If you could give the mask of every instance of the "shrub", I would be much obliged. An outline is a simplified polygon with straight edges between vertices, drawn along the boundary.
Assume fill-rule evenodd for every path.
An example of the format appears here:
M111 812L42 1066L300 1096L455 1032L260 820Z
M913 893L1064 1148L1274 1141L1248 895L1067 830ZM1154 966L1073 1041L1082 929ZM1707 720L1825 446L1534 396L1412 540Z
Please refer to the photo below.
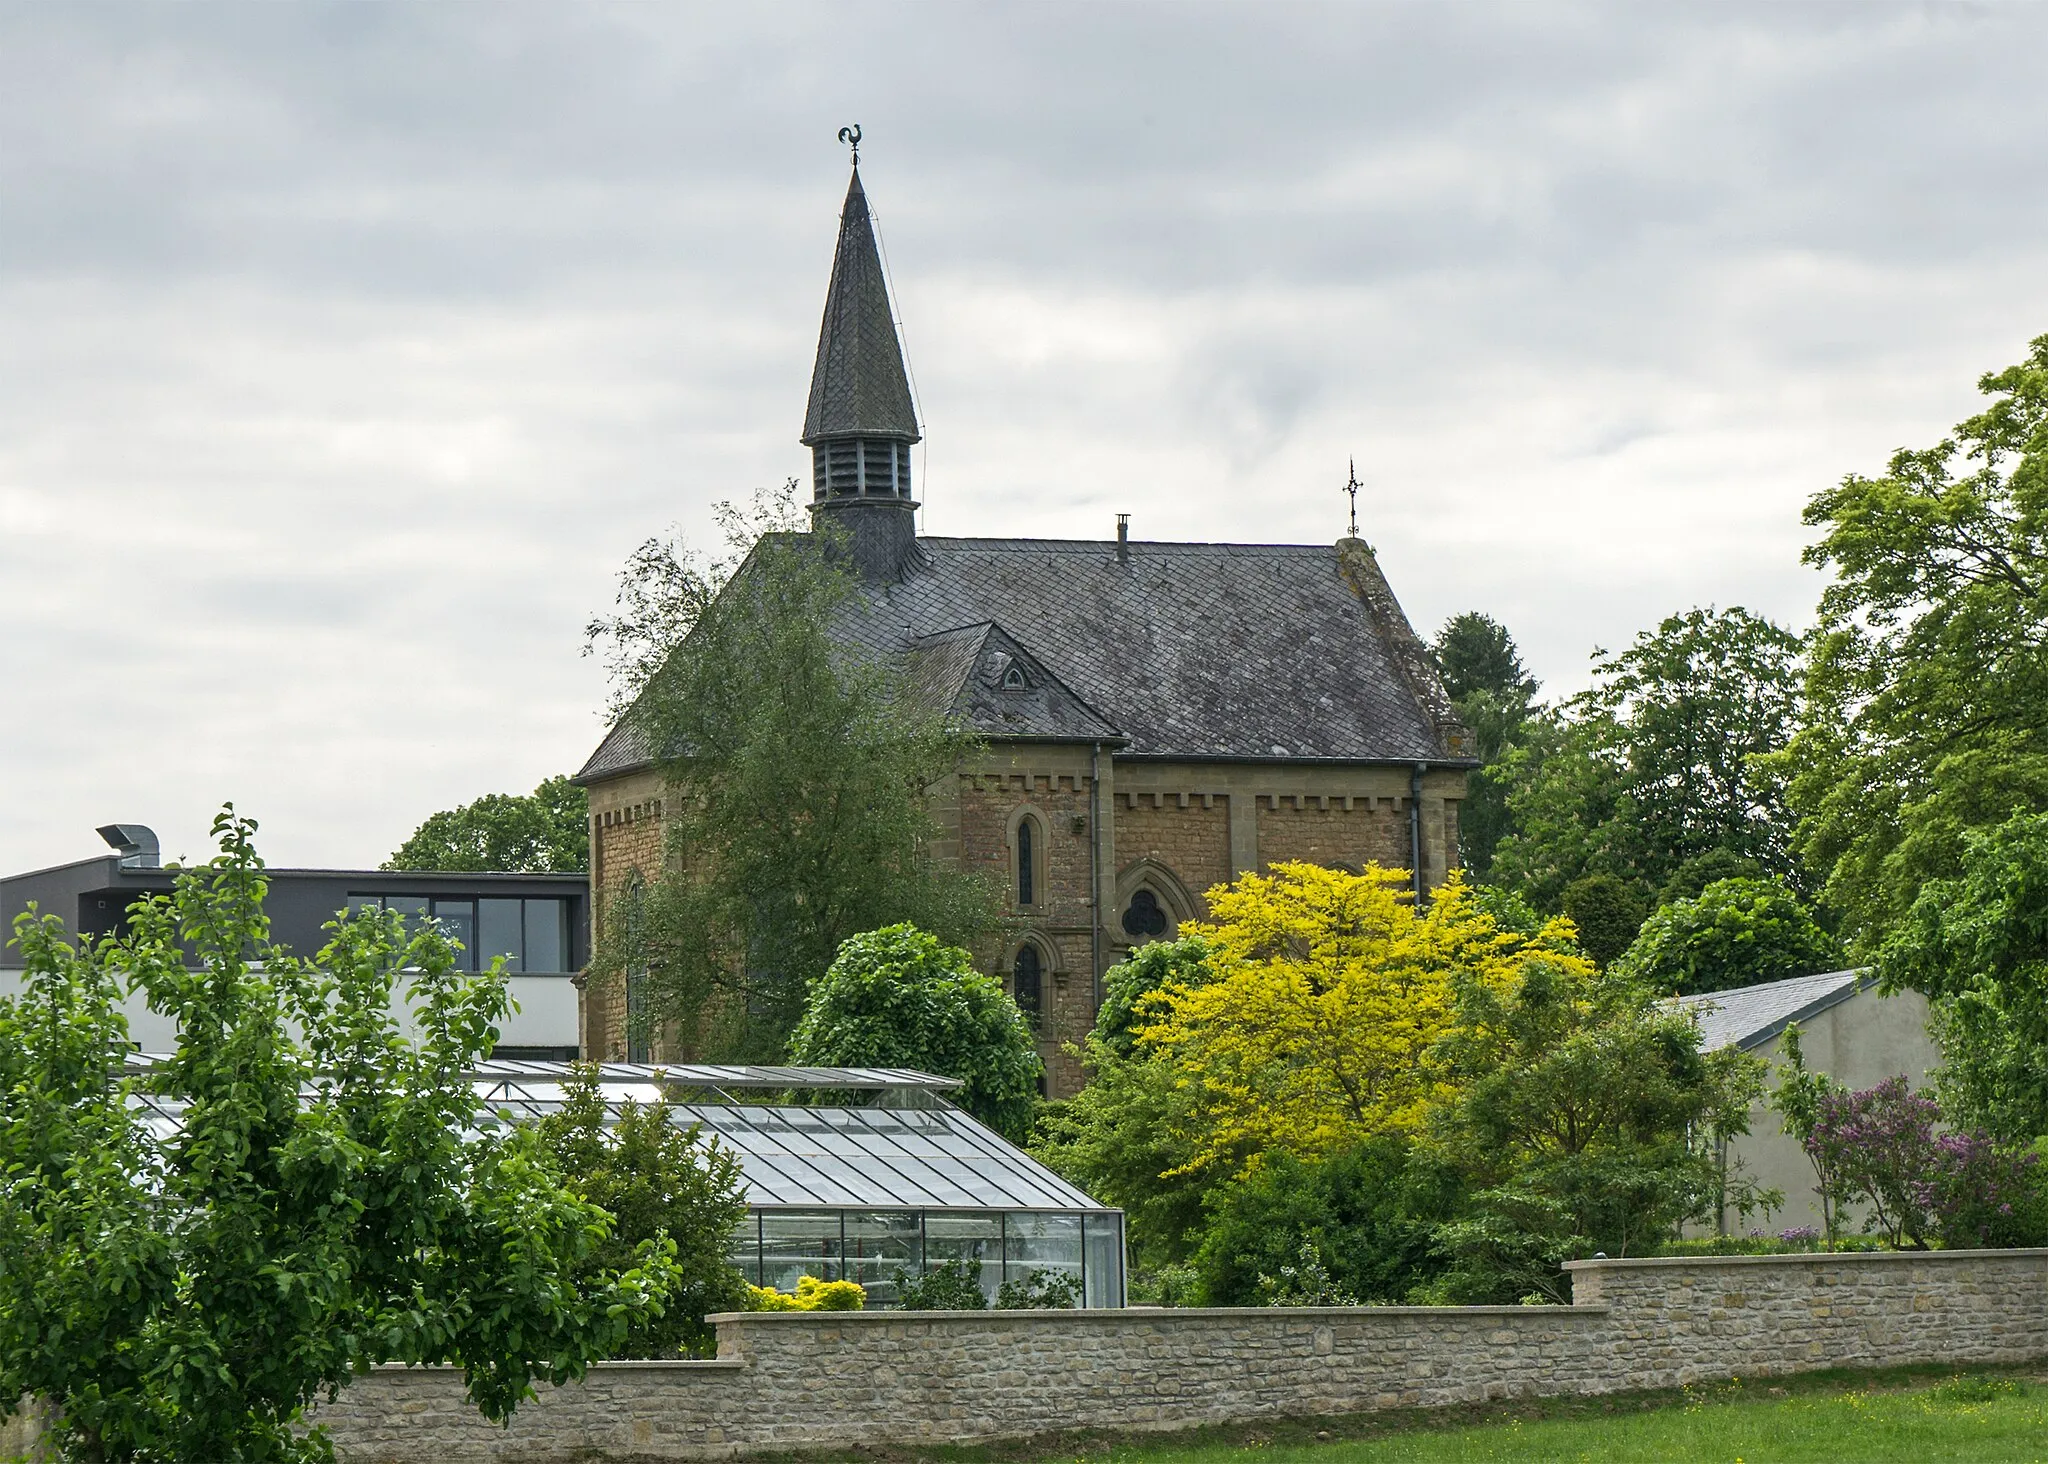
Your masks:
M1311 1241L1303 1240L1294 1263L1280 1265L1277 1276L1261 1275L1257 1278L1261 1305L1278 1307L1349 1306L1357 1304L1358 1298L1333 1280Z
M997 1310L1075 1309L1079 1307L1082 1299L1081 1284L1078 1276L1064 1271L1037 1270L1025 1278L1005 1281L998 1290L995 1305Z
M1841 958L1835 940L1818 925L1808 907L1782 882L1764 879L1724 879L1707 886L1696 898L1675 900L1652 913L1627 951L1616 960L1616 970L1662 990L1690 994L1711 992L1835 969Z
M1637 937L1648 911L1635 887L1614 875L1594 874L1575 881L1565 889L1562 900L1563 910L1577 928L1579 947L1596 963L1603 967L1627 950Z
M2001 1149L1982 1131L1944 1134L1934 1140L1935 1156L1925 1175L1912 1183L1914 1199L1931 1215L1935 1232L1945 1248L2026 1247L2048 1244L2048 1202L2036 1153Z
M893 1272L892 1279L897 1291L898 1307L907 1310L961 1311L988 1309L988 1299L980 1284L981 1265L957 1258L926 1269L921 1275L913 1276L902 1270Z
M1327 1266L1339 1290L1373 1301L1400 1301L1441 1268L1432 1244L1435 1226L1452 1211L1456 1181L1435 1166L1414 1160L1406 1141L1386 1135L1316 1162L1277 1151L1261 1156L1244 1176L1212 1195L1210 1223L1194 1263L1206 1302L1213 1305L1267 1305L1265 1285L1299 1260L1305 1248Z
M855 1282L844 1280L826 1282L809 1275L799 1277L793 1293L786 1293L771 1287L747 1285L746 1310L770 1312L811 1311L856 1311L865 1309L866 1290Z
M898 924L851 937L840 946L830 968L813 986L789 1048L789 1061L802 1065L911 1068L964 1080L956 1101L970 1114L1012 1139L1022 1139L1031 1121L1043 1068L1028 1020L998 982L974 969L970 955L909 924Z
M716 1334L702 1321L706 1314L742 1308L745 1281L728 1259L727 1244L734 1228L746 1215L744 1175L732 1152L704 1138L696 1125L678 1128L665 1101L623 1104L615 1124L609 1124L595 1066L578 1064L564 1083L564 1105L535 1125L541 1145L550 1153L569 1188L613 1216L613 1232L584 1263L579 1275L625 1269L642 1241L673 1241L680 1277L664 1314L637 1321L613 1357L638 1358L708 1354L715 1348Z

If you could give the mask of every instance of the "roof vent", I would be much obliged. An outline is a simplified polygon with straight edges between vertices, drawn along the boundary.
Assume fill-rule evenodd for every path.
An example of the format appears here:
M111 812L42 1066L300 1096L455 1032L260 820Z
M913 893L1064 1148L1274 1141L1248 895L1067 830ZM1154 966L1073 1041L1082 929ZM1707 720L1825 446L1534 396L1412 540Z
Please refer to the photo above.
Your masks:
M137 824L117 824L98 827L97 831L106 843L118 852L120 866L124 868L151 869L160 867L160 846L156 834L149 827Z
M1129 513L1118 513L1117 518L1117 556L1120 561L1128 562L1130 557L1129 548Z

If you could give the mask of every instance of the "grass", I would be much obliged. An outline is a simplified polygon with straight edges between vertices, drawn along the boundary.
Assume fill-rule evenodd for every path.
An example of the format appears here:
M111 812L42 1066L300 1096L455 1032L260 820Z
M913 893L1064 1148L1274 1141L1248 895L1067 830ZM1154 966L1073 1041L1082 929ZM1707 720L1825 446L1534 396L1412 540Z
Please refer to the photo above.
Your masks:
M1787 1379L1743 1379L1662 1392L1283 1422L1167 1436L1070 1436L981 1448L865 1450L849 1457L905 1464L915 1461L1041 1461L1077 1464L1535 1464L1902 1464L2048 1464L2048 1388L2036 1369L1988 1369L1965 1373L1923 1368L1810 1374Z

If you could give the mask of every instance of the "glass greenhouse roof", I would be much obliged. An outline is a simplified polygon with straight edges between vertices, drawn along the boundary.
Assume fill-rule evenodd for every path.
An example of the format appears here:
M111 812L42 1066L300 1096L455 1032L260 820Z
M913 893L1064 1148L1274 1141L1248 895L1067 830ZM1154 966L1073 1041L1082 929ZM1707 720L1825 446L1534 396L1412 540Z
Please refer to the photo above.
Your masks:
M734 1154L744 1171L750 1208L1032 1210L1107 1212L1102 1205L945 1100L960 1081L909 1070L637 1064L596 1064L601 1096L614 1115L626 1102L647 1103L668 1095L674 1122L694 1125ZM478 1063L472 1080L491 1112L519 1122L537 1119L562 1107L571 1063L495 1060ZM176 1126L179 1104L162 1098L138 1096L160 1134ZM782 1102L795 1092L831 1092L852 1101L832 1104ZM136 1076L154 1065L155 1059L136 1053L127 1065ZM751 1092L769 1101L747 1101L734 1095Z

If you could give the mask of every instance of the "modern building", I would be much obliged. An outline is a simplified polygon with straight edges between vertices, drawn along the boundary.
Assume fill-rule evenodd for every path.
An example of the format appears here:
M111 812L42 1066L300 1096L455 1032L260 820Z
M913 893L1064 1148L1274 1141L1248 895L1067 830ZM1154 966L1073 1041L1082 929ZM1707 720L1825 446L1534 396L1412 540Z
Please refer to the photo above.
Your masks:
M846 195L801 441L812 451L813 521L842 529L869 590L832 628L847 643L905 663L911 683L980 736L984 747L934 799L945 837L939 857L999 877L1013 919L978 957L1037 1022L1052 1097L1073 1093L1084 1079L1072 1048L1093 1024L1103 972L1133 947L1205 915L1207 889L1281 860L1412 869L1418 891L1442 881L1458 862L1458 816L1474 749L1368 544L1353 531L1332 546L1134 540L1120 519L1113 540L935 537L918 533L910 448L922 438L859 172ZM667 789L643 722L628 711L579 771L592 809L592 888L600 931L605 900L658 872ZM584 1051L594 1057L688 1057L630 1023L626 981L594 979L584 996Z
M573 978L588 958L589 883L583 874L434 873L271 868L266 905L274 941L298 955L312 958L327 942L322 927L343 909L373 905L439 921L463 947L472 970L505 955L511 993L519 1008L501 1024L500 1056L571 1060L578 1055L578 1000ZM0 995L13 991L19 984L19 954L10 946L15 918L31 907L60 917L75 937L92 941L119 928L137 899L171 891L176 872L162 867L155 834L142 825L109 825L99 831L116 852L0 879ZM128 1013L132 1040L144 1051L168 1051L176 1037L169 1021L132 1002Z
M1764 1058L1772 1065L1768 1086L1775 1089L1784 1061L1784 1031L1797 1023L1805 1066L1855 1090L1867 1089L1900 1075L1916 1090L1928 1086L1941 1055L1929 1031L1927 998L1912 990L1883 995L1867 970L1845 970L1675 999L1675 1004L1695 1014L1706 1051L1730 1047ZM1728 1141L1724 1157L1730 1171L1784 1195L1783 1208L1768 1222L1771 1230L1823 1226L1814 1170L1800 1142L1783 1131L1777 1112L1765 1100L1752 1109L1748 1134ZM1722 1215L1718 1229L1728 1233L1740 1227L1733 1212Z

